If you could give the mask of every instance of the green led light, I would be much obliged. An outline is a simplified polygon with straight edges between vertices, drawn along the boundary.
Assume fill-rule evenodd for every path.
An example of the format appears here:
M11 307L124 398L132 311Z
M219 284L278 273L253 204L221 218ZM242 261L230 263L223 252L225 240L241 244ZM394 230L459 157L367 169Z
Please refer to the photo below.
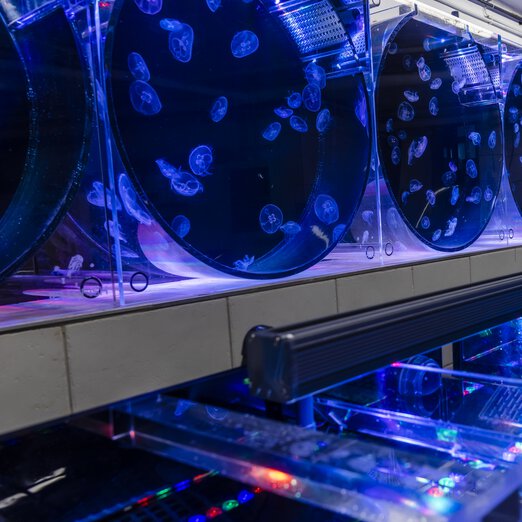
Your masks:
M166 488L157 492L156 495L157 497L167 495L171 492L171 488L169 487L170 488Z
M250 386L251 382L251 381L248 377L243 380L243 384L247 386Z
M451 442L455 442L458 436L458 431L454 429L446 428L448 429L437 429L436 431L437 435L437 439L440 441Z
M229 511L238 507L239 506L239 502L237 500L233 499L232 500L228 500L223 503L222 506L223 511Z

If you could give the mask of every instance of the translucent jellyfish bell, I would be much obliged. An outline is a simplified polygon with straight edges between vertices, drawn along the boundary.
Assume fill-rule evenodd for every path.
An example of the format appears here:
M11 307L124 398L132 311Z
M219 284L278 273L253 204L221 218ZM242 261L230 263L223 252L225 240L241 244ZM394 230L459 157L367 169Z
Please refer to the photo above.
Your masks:
M410 194L408 191L406 191L402 193L401 200L404 206L407 204Z
M453 186L452 189L451 194L450 203L452 206L456 205L457 202L460 196L459 186Z
M438 90L442 86L442 82L443 83L441 78L436 78L432 80L430 84L430 89L433 90Z
M373 221L374 212L370 210L366 210L362 212L361 216L363 220L364 221L369 225L371 226Z
M314 204L314 211L319 220L328 225L336 222L339 218L339 209L335 199L328 195L321 194L316 197Z
M450 171L445 172L442 177L442 184L447 187L450 186L454 185L456 181L456 173L450 170Z
M496 132L494 129L490 134L488 138L488 145L490 149L495 149L497 142L497 137Z
M280 228L285 234L289 236L293 236L297 234L301 231L301 226L297 223L294 221L288 221L287 223L283 224Z
M302 102L302 98L301 94L297 92L292 92L289 97L288 95L287 102L288 106L293 109L297 109L301 106Z
M320 87L316 84L307 84L303 90L302 98L304 105L309 111L314 112L318 112L321 107L321 91Z
M269 234L273 234L277 232L280 228L283 222L283 214L280 208L275 205L271 204L266 204L261 210L259 216L259 222L262 229L265 233Z
M181 238L186 237L190 231L191 227L190 220L186 216L182 215L177 215L172 221L171 227L176 235Z
M444 233L445 238L446 237L452 237L456 229L458 222L458 218L456 217L452 217L451 219L447 221L447 227Z
M147 83L150 79L150 73L145 61L139 53L135 52L131 52L128 57L128 66L129 70L133 76L137 80L141 80Z
M431 190L427 190L426 193L426 199L427 203L431 206L435 206L436 202L436 197L435 193Z
M282 128L281 123L277 122L273 122L266 127L262 134L262 136L265 140L269 141L273 141L278 137L280 133Z
M127 214L135 219L140 223L149 226L153 223L153 221L149 214L142 208L138 202L138 198L136 193L129 178L125 173L121 173L118 179L118 190Z
M494 195L493 191L492 190L488 185L484 191L484 200L487 202L491 201L493 199Z
M134 0L135 4L143 14L152 15L158 14L162 8L162 0Z
M322 109L318 114L316 120L316 128L318 132L322 133L326 131L330 125L331 121L332 120L330 111L327 109Z
M213 162L213 154L211 149L206 145L199 145L192 150L189 156L189 165L193 173L199 176L207 176L211 174L209 170Z
M364 128L367 128L368 122L368 109L365 95L363 90L361 86L359 86L356 97L355 106L355 113L358 119Z
M404 95L407 100L412 103L418 102L420 98L418 93L414 91L409 90L405 90L407 91L404 91Z
M409 185L409 189L411 193L414 193L422 189L423 185L422 184L419 180L418 180L415 179L411 180Z
M305 70L305 76L309 84L316 84L320 89L324 89L326 85L326 73L323 67L319 66L314 62L310 62L307 66Z
M235 34L231 42L231 52L234 57L239 59L244 58L256 52L259 47L259 40L256 34L251 31L247 30L243 30Z
M163 159L158 159L156 162L162 174L166 177L170 179L171 189L182 196L189 197L193 197L199 192L203 192L203 186L196 177L180 168L176 168Z
M394 131L393 119L391 118L387 120L386 125L386 132L390 133Z
M147 116L151 116L159 113L162 109L162 105L158 95L152 86L145 82L140 80L137 80L132 82L129 88L129 94L131 103L135 111Z
M274 108L274 113L281 118L286 119L293 115L293 110L282 106L275 109Z
M480 133L476 132L470 132L468 136L468 139L472 142L474 146L479 146L481 143L481 137Z
M298 116L295 116L295 115L290 117L290 126L296 131L302 133L306 133L308 130L308 126L305 120Z
M213 122L217 123L224 119L227 113L228 109L228 100L225 96L221 96L215 100L210 110L210 117Z
M110 236L122 242L127 243L127 240L125 236L122 232L121 230L121 226L119 225L116 227L115 223L111 220L107 220L109 221L105 221L104 225L105 231L109 232Z
M413 120L415 116L415 112L413 106L408 102L402 102L399 106L398 110L397 115L399 119L405 122L408 122Z
M430 228L431 225L430 220L427 216L424 216L421 221L421 227L426 230Z
M474 161L475 160L469 159L466 163L466 172L469 177L473 179L478 177L478 170Z
M412 165L415 158L420 159L423 155L428 145L428 138L425 136L420 137L420 138L412 140L408 152L408 165Z
M388 51L389 54L393 55L397 54L398 50L398 45L396 42L392 42L389 46Z
M408 136L406 131L402 130L400 130L397 134L398 138L402 141L404 141L406 140Z
M401 151L399 147L398 146L394 146L391 152L391 160L394 165L399 165L401 161Z
M432 241L435 242L439 240L441 236L442 232L441 229L436 229L438 230L435 230L432 236Z
M389 135L387 141L388 145L393 148L394 146L398 146L399 145L399 141L398 138L392 135Z
M458 168L454 161L450 161L449 163L449 167L451 171L456 173L458 170Z
M410 56L412 55L405 55L403 58L403 67L408 71L412 70L414 66L414 62L412 57Z
M439 112L439 102L437 97L432 97L429 103L429 111L432 116L437 116Z
M182 22L178 20L169 18L165 18L161 20L160 20L159 24L162 29L166 31L169 31L174 32L182 30L183 26Z
M99 207L105 207L105 204L112 211L112 200L111 193L108 188L104 191L104 184L98 181L93 181L92 188L87 195L87 200L91 205ZM121 204L118 198L116 196L116 208L119 212L122 208Z
M182 63L187 63L191 60L194 41L194 32L191 26L185 23L179 22L179 26L169 31L169 49L173 57L178 61Z
M221 6L221 0L206 0L207 5L211 12L215 13Z
M253 263L255 259L255 257L253 256L245 255L243 259L237 260L234 263L234 268L238 270L245 271L247 271L249 268Z
M477 186L473 188L470 194L470 196L466 197L466 201L475 204L480 204L482 197L483 194L481 188Z

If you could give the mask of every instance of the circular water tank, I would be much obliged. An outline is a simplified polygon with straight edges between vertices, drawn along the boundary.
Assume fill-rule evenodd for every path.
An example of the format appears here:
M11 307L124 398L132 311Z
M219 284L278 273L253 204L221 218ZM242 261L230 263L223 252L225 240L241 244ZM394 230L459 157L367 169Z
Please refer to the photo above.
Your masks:
M501 117L497 101L497 96L490 72L483 58L484 49L463 36L457 36L444 29L413 18L406 18L391 35L384 50L378 73L377 94L378 146L381 163L388 190L402 218L418 238L432 248L441 251L457 251L469 246L480 236L489 221L500 186L503 165Z
M295 9L293 26L274 2L234 2L179 0L172 2L119 0L111 20L107 48L109 104L115 137L127 172L119 174L119 194L126 212L139 222L140 244L153 263L166 267L172 240L185 252L221 272L249 278L283 277L306 269L327 255L346 231L363 195L369 162L371 129L366 88L362 74L343 75L341 64L350 60L346 28L329 7L326 20L337 48L334 59L327 52L329 42L316 30L322 22L316 15L304 33L298 25L312 11ZM353 40L364 41L363 13L355 9L350 15Z

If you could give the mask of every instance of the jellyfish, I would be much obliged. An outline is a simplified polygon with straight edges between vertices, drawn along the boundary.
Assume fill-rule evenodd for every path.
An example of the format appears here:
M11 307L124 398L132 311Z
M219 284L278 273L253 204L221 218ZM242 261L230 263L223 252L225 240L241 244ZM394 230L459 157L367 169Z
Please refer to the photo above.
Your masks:
M137 80L132 82L129 88L129 94L131 103L135 111L147 116L151 116L159 113L162 109L162 105L157 93L152 86L145 82L140 80Z
M416 64L417 68L421 68L425 66L426 65L424 57L421 56L417 61Z
M477 186L473 188L470 194L470 196L466 197L466 201L472 203L476 204L480 204L482 197L483 194L481 188Z
M280 228L283 222L283 214L280 208L273 204L266 204L261 210L259 216L259 222L262 229L265 233L269 234L273 234L277 232Z
M369 231L367 230L366 229L363 233L362 239L361 242L363 244L367 244L369 241Z
M428 137L424 136L413 140L410 145L408 152L408 165L412 166L414 158L420 159L423 155L427 147L428 143Z
M521 95L521 86L517 84L514 84L513 87L513 92L515 97L517 97Z
M430 80L432 75L430 67L426 64L424 58L421 57L417 62L417 64L419 76L422 81L426 82Z
M150 81L150 73L145 61L139 53L135 52L131 52L128 56L128 68L132 75L136 80L140 80L146 82Z
M136 193L129 178L125 173L121 173L118 179L118 190L127 214L135 219L140 223L144 225L150 226L153 222L152 218L146 211L142 209L138 202L138 198Z
M313 83L305 86L304 90L303 88L302 98L304 105L309 111L314 112L318 112L321 107L321 89L317 84Z
M392 207L387 210L386 215L386 221L388 225L391 229L396 230L399 228L400 218L398 212L395 208Z
M293 109L297 109L301 106L302 102L302 98L301 94L297 92L292 92L287 98L287 103L289 107Z
M401 161L401 151L399 147L397 146L396 146L392 149L391 156L391 160L394 165L399 165Z
M168 31L174 32L179 31L183 29L183 23L176 19L167 18L163 18L165 19L160 20L159 24L161 29Z
M463 87L464 87L466 83L466 79L464 78L463 78L459 81L455 80L452 84L452 90L454 94L459 94Z
M228 99L224 96L219 96L214 102L210 110L210 117L213 122L217 123L224 119L227 113L228 109Z
M408 102L402 102L399 106L397 114L399 119L405 122L408 122L413 120L415 116L415 112L413 106Z
M413 58L412 59L411 55L406 55L403 57L403 61L402 61L404 69L405 69L408 71L412 70L414 65Z
M447 228L444 233L444 237L449 237L453 236L454 232L455 232L458 221L458 217L452 217L451 219L447 221Z
M475 146L479 146L481 143L481 137L480 133L476 132L470 132L468 136L468 138L472 143Z
M455 184L456 180L456 173L450 170L450 171L445 172L442 176L442 184L447 187Z
M203 191L203 186L196 177L180 168L175 168L165 160L159 158L156 162L162 174L170 180L171 184L171 189L178 193L179 195L187 197L195 196L198 192Z
M318 114L316 120L316 127L317 131L321 133L326 131L330 125L331 121L332 120L330 111L327 109L322 109Z
M386 132L390 133L394 131L393 119L391 118L387 120L386 125Z
M494 129L490 134L488 140L488 145L490 149L494 149L496 147L497 139L496 131Z
M368 112L366 98L363 90L360 84L359 86L356 97L355 106L355 113L358 119L364 128L367 128L368 118Z
M514 144L514 148L518 148L520 144L521 134L519 133L517 133L515 137Z
M372 224L374 213L374 212L370 210L366 210L362 212L361 216L363 220L364 221L369 225L371 226Z
M221 0L206 0L207 5L211 12L215 13L217 10L217 9L221 7Z
M339 209L337 203L334 198L328 195L321 194L316 197L314 204L314 211L319 220L328 225L336 222L339 218Z
M134 0L135 4L143 14L154 15L160 12L162 8L162 0Z
M508 109L509 117L509 118L512 123L514 123L518 120L519 110L517 107L513 106Z
M439 112L439 102L437 97L432 97L429 103L429 111L432 116L437 116Z
M513 129L514 133L517 134L520 132L520 127L519 123L515 123Z
M177 236L183 239L190 231L191 225L190 221L186 216L182 215L176 215L172 221L171 226L172 229Z
M435 230L432 236L432 241L435 242L439 240L441 236L442 232L441 229L436 229L438 230Z
M387 140L388 145L393 148L394 147L399 145L399 141L395 136L391 135L390 135Z
M402 130L400 130L397 134L398 138L402 141L404 141L406 140L408 136L406 131Z
M112 220L108 220L110 221L105 221L104 225L105 231L109 232L110 236L124 243L128 243L124 235L121 231L121 226L118 224L117 228Z
M325 88L326 84L326 74L325 70L314 62L310 62L305 70L305 76L309 84L315 84L321 89Z
M332 238L334 242L336 242L340 240L344 236L346 228L346 225L342 224L335 226L332 233Z
M421 227L426 230L430 228L431 222L430 224L430 219L426 216L424 216L421 221Z
M247 271L249 269L250 265L252 265L255 259L255 257L253 256L245 255L243 259L237 260L234 263L234 268L237 270L243 271Z
M406 205L408 201L410 194L410 193L406 191L402 193L401 200L404 206L405 205Z
M493 191L492 190L488 185L484 191L484 200L487 202L491 201L493 199L494 195Z
M308 130L308 126L305 120L298 116L294 115L290 117L290 126L295 130L298 132L302 133L306 133Z
M199 145L192 150L189 156L189 166L193 173L199 176L206 176L210 175L209 169L213 161L213 154L211 150L208 146L204 145Z
M259 47L259 40L256 34L251 31L247 30L243 30L235 34L231 42L231 52L234 57L239 59L244 58L256 52Z
M104 196L104 184L98 181L93 181L92 188L87 195L87 201L92 205L100 207L105 207L106 203L108 209L112 210L112 199L110 190L106 188ZM119 211L122 209L121 203L117 197L115 197L116 205L116 210Z
M449 162L449 167L452 172L456 173L458 169L457 165L452 161Z
M174 58L181 63L188 63L192 57L192 50L194 42L194 32L191 26L185 23L180 22L178 27L174 30L169 30L169 49Z
M288 118L293 115L293 110L282 106L275 109L274 108L274 113L278 116L284 119Z
M409 90L405 90L407 91L404 91L404 95L407 100L412 103L418 102L420 98L418 93L414 91Z
M268 141L273 141L278 137L280 133L282 128L281 123L277 122L273 122L268 125L263 132L262 135L263 138Z
M442 82L443 83L441 78L436 78L432 80L430 84L430 89L433 90L437 90L442 86Z
M427 190L426 193L426 199L427 203L431 206L435 206L436 202L436 194L431 190Z
M393 55L397 54L398 50L398 45L396 42L392 42L389 46L388 50L389 54Z
M456 185L452 187L450 202L450 203L452 206L456 205L457 202L460 196L460 194L459 187Z
M478 177L478 171L475 163L472 159L468 159L466 163L466 172L469 177L473 179Z
M289 236L293 236L297 234L301 231L301 226L297 223L294 221L288 221L280 227L280 231L281 229L285 234Z
M411 193L414 193L422 189L423 185L422 184L419 180L415 179L414 179L410 181L409 188Z

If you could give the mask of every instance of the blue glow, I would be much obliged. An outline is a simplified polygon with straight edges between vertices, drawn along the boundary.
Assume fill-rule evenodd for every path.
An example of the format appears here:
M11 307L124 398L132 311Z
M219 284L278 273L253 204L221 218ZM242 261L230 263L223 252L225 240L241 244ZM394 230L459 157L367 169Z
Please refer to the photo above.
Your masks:
M474 144L472 145L479 146L481 143L481 137L480 133L476 132L470 132L468 136L468 139Z
M251 492L247 490L243 490L241 491L240 491L237 497L238 502L241 504L245 503L249 501L254 498L254 494Z
M447 228L444 233L445 238L446 237L450 237L454 234L458 222L458 218L454 217L447 221Z
M425 136L420 137L420 138L412 140L408 152L408 165L412 165L415 158L420 159L423 155L428 145L428 138Z
M424 216L421 221L421 227L424 229L429 229L431 225L430 219L426 216Z
M190 231L191 225L190 220L186 216L182 215L177 215L172 221L171 226L174 232L178 237L183 238L187 236Z
M421 57L417 62L417 64L419 75L422 81L426 82L430 80L432 75L430 67L426 64L424 59Z
M321 89L325 88L326 84L326 74L325 70L314 62L310 62L305 70L305 74L307 81L311 84L315 84Z
M228 100L225 96L221 96L216 99L213 104L210 111L210 117L213 122L217 123L224 119L227 113L228 109Z
M109 221L105 221L104 226L105 230L109 232L110 236L122 242L127 243L127 241L124 234L123 234L121 230L121 226L119 225L116 227L114 222L111 220L107 220Z
M282 128L281 123L277 122L272 122L274 123L269 124L263 132L262 135L263 138L268 141L273 141L278 137L280 133Z
M330 125L332 120L330 111L327 109L322 109L318 114L316 120L316 128L318 132L322 133L326 131Z
M273 234L277 232L280 228L283 222L283 214L280 208L275 205L271 204L266 204L261 210L259 216L259 222L262 229L265 233L269 234Z
M187 197L191 197L197 194L198 192L203 191L203 187L199 180L189 173L179 168L175 168L165 160L159 158L156 162L162 174L170 180L171 184L171 189L178 193L180 195Z
M435 193L431 190L427 190L426 193L426 200L430 206L434 206L436 203L436 197Z
M159 23L160 27L164 30L173 32L180 31L183 29L183 24L179 20L168 18L163 18Z
M404 95L408 102L413 103L418 102L420 98L417 92L412 91L410 90L406 90L405 92L404 90Z
M399 106L398 110L397 115L399 119L405 122L408 122L413 120L415 116L415 112L413 106L408 102L402 102Z
M495 149L497 142L497 138L496 131L492 131L489 136L488 141L488 145L490 149Z
M326 224L331 224L336 222L339 218L339 209L335 199L328 195L321 194L315 199L314 206L314 211L319 220Z
M87 200L91 205L99 207L105 207L106 203L109 209L112 210L112 201L111 192L107 188L104 195L104 184L98 181L94 181L92 185L92 189L88 192L87 196ZM117 211L120 211L122 208L121 204L118 198L116 198L116 205Z
M432 116L437 116L439 112L439 102L437 97L432 97L429 103L429 111Z
M321 107L321 90L319 86L315 84L308 84L303 90L302 97L304 105L309 111L314 112L318 112Z
M419 180L414 179L412 180L411 180L409 185L409 189L411 193L414 193L422 189L423 185Z
M193 173L199 176L207 176L212 174L209 170L213 162L213 155L212 151L209 146L203 145L199 145L192 150L189 156L189 165Z
M275 109L274 108L274 113L278 116L284 119L288 118L293 115L293 110L286 107L279 107Z
M386 125L386 132L390 133L394 131L393 119L391 118L387 120Z
M139 9L143 13L149 15L154 15L160 12L162 8L162 4L163 4L162 0L134 0L135 4Z
M368 122L368 109L366 101L366 97L362 87L359 85L356 96L355 107L355 113L358 119L364 128L367 128Z
M295 109L299 108L301 106L302 102L302 98L301 94L297 92L292 92L287 98L287 103L290 108Z
M436 229L432 236L432 241L435 242L439 240L441 236L442 232L441 229Z
M237 32L232 39L231 44L231 51L234 57L239 59L244 58L256 52L259 47L259 40L256 34L248 30Z
M188 522L205 522L207 521L207 517L206 516L201 514L191 516L188 520Z
M460 196L459 186L453 186L451 194L450 204L453 206L456 204Z
M149 226L154 222L146 211L142 209L138 202L138 198L130 180L125 173L121 173L118 179L118 188L123 204L127 214L135 219L141 224Z
M335 226L332 233L332 238L334 242L336 242L341 239L344 235L346 231L346 226L345 224L341 224L336 226Z
M182 63L187 63L191 60L194 41L194 32L191 26L185 23L179 22L176 24L177 21L172 21L172 29L169 29L169 49L173 57L178 61Z
M391 152L391 160L394 165L399 165L401 161L401 151L399 147L398 146L394 146Z
M487 186L484 192L484 200L487 202L491 201L493 199L494 195L492 189L488 186Z
M147 82L150 80L150 73L145 61L141 55L137 52L133 52L128 55L128 66L129 70L133 76L137 80L141 80Z
M298 234L301 230L301 226L297 223L294 221L288 221L288 222L281 226L280 229L287 235L292 236Z
M306 133L308 130L308 126L306 122L303 118L293 115L295 116L291 116L290 121L290 126L295 130L298 132L302 133Z
M221 7L221 0L206 0L207 5L210 10L214 13L218 10L217 9Z
M403 192L401 196L401 200L404 206L406 206L407 203L410 195L410 192L406 191L404 192Z
M152 86L145 82L140 80L137 80L132 82L129 88L129 94L131 103L135 111L147 116L151 116L159 113L162 109L162 105L157 93Z
M433 90L437 90L442 86L442 82L443 83L441 78L436 78L432 80L430 84L430 89Z
M471 192L470 196L466 197L466 201L475 204L480 204L480 203L482 199L482 191L480 187L474 187Z
M234 268L238 270L245 271L249 269L250 265L252 265L255 259L255 257L253 256L245 255L243 259L234 261Z

